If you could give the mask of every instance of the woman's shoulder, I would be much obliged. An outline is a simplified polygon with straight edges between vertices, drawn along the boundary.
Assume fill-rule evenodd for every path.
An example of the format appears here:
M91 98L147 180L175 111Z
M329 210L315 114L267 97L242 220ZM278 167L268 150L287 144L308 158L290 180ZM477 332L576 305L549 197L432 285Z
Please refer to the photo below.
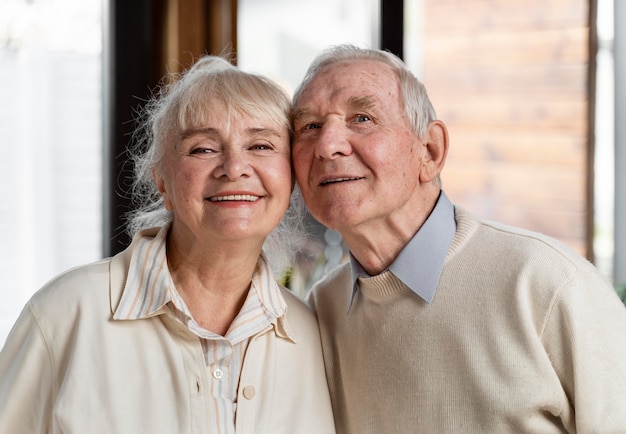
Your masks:
M286 315L288 326L295 332L296 340L300 341L300 337L307 337L307 339L314 336L319 337L319 332L317 322L317 318L315 314L308 304L307 304L297 295L288 289L280 286L283 297L287 304L287 313Z
M61 310L63 313L87 303L106 303L107 309L109 305L109 269L110 259L104 259L92 263L78 266L70 269L56 276L49 281L32 296L28 304L34 313L54 312Z
M280 290L283 297L288 307L288 312L289 316L296 316L299 318L311 318L315 322L315 315L308 305L298 296L290 290L280 285Z

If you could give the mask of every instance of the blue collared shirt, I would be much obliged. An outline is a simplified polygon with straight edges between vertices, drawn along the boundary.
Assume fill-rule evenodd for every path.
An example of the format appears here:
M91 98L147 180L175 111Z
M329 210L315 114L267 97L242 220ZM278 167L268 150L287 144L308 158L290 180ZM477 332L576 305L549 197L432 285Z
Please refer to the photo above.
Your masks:
M437 286L448 250L456 229L456 223L454 215L454 207L442 190L432 213L419 230L406 245L388 269L408 287L426 302L431 303L434 298ZM353 289L351 305L358 290L357 279L361 277L371 277L350 253Z

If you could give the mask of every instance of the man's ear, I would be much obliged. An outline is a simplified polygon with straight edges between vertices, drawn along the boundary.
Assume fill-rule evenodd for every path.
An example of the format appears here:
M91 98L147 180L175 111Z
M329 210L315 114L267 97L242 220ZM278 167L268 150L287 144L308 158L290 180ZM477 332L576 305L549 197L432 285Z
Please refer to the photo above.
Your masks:
M426 149L422 167L420 174L420 181L425 183L435 180L439 175L443 169L446 161L449 145L449 141L447 129L444 123L438 120L435 120L429 123L427 134L422 144Z
M171 201L169 199L169 195L167 191L166 184L164 179L160 173L156 168L152 168L151 172L157 188L163 199L165 208L169 211L172 211Z

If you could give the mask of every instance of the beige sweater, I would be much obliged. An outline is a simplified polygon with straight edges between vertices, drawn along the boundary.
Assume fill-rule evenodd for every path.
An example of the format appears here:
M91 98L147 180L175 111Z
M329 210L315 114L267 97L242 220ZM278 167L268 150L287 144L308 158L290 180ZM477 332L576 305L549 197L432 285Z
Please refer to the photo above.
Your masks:
M540 235L478 220L466 212L456 208L457 231L451 245L433 303L427 304L388 272L362 281L350 312L350 265L344 265L322 281L310 296L310 303L317 311L338 434L445 433L626 433L626 310L610 285L588 262L555 241Z

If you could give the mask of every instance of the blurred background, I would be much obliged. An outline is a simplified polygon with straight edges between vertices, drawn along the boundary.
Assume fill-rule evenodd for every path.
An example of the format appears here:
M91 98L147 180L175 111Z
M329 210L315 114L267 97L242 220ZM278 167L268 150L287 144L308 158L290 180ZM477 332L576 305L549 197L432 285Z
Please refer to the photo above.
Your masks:
M135 112L165 73L185 70L199 55L234 51L240 68L269 75L293 92L315 54L329 45L348 42L367 47L388 49L403 58L428 89L439 118L448 125L451 141L449 160L442 175L444 187L451 200L478 215L544 233L559 239L596 264L621 292L626 282L626 179L620 168L626 164L626 124L615 120L625 118L626 35L617 23L626 21L626 4L621 0L316 0L139 0L0 0L0 346L28 298L51 277L69 268L120 252L128 243L122 216L130 208L126 194L129 169L124 157ZM346 258L340 236L310 219L311 237L289 276L290 289L302 295L314 281Z

